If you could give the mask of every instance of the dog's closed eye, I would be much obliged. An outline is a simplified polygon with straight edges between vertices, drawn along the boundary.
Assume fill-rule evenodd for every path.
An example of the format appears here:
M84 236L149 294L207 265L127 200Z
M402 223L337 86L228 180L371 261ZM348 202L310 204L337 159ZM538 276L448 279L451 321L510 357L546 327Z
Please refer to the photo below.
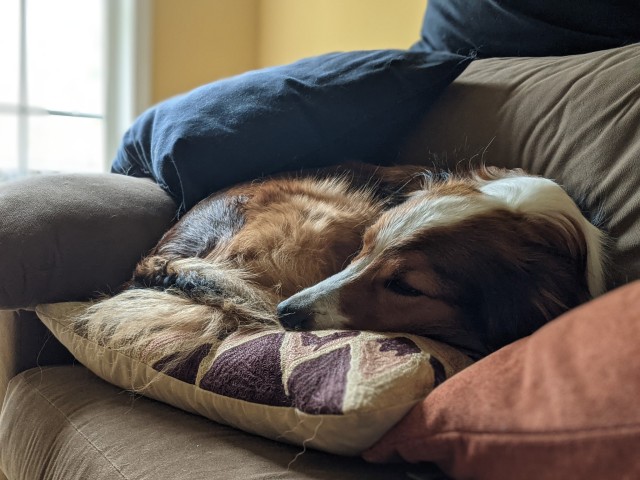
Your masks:
M385 288L396 294L404 296L411 297L423 296L425 294L412 286L404 280L398 277L394 277L385 282Z

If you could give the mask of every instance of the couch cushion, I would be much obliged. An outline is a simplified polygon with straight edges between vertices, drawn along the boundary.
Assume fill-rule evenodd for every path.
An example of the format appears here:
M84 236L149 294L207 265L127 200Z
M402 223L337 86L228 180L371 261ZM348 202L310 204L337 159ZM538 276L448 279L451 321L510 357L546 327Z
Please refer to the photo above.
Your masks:
M416 46L431 51L448 51L466 55L473 54L483 57L568 55L617 47L640 41L640 11L635 1L586 0L574 1L538 0L530 2L519 0L429 0L422 28L422 41Z
M51 480L124 479L128 480L261 479L303 479L386 480L416 478L435 480L443 478L432 465L407 465L385 466L370 465L357 458L346 458L286 445L238 431L181 411L164 404L132 395L102 381L80 366L32 369L13 379L0 418L0 467L11 480L31 480L41 478Z
M108 293L116 289L129 278L137 261L150 249L169 226L175 215L175 203L152 181L109 174L91 174L37 176L0 185L0 287L0 309L24 308L44 302L90 298L100 292Z
M439 99L410 140L402 156L402 163L418 163L453 167L478 162L510 168L521 167L533 173L557 180L584 208L589 216L598 218L612 240L610 287L615 287L640 277L640 107L640 43L617 49L572 56L517 59L513 58L476 60Z
M547 325L530 337L521 340L478 362L435 390L365 455L371 461L381 461L399 457L412 462L434 461L456 478L494 479L503 478L533 479L640 478L640 410L637 405L640 394L640 356L636 353L640 339L640 282L635 282L568 313Z
M99 318L89 325L80 317L88 305L80 302L38 306L37 313L52 332L85 366L107 381L228 425L270 438L346 455L356 455L369 446L439 383L471 363L467 357L450 347L428 339L409 335L350 331L292 332L274 329L237 331L222 339L213 338L177 364L170 363L181 335L180 330L152 332L143 348L136 347L135 339L110 341L119 324L135 321L135 311L116 311L108 318Z
M16 311L0 310L0 405L4 397L9 380L18 373L37 366L66 363L71 363L73 358L66 348L56 340L33 312L29 311Z
M304 59L292 64L255 71L215 82L159 104L143 114L126 134L113 165L113 172L154 178L177 202L183 212L213 192L233 184L282 171L329 166L349 160L384 161L395 158L400 141L434 99L468 64L470 59L458 55L439 52L430 54L397 50L368 51L335 53Z

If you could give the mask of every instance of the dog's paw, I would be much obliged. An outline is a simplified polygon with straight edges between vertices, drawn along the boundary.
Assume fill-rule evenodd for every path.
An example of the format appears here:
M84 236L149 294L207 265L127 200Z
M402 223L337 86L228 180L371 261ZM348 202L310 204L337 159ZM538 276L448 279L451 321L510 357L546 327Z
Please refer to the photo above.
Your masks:
M168 271L169 260L163 257L157 256L151 256L143 259L139 262L128 285L129 288L170 288L175 282L177 276Z

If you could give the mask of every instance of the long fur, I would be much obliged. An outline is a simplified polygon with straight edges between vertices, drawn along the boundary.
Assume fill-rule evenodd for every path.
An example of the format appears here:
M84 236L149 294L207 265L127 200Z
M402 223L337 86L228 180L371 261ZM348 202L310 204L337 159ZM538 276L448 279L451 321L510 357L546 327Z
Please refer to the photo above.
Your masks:
M351 328L404 331L435 336L479 356L527 334L558 315L604 291L602 234L581 215L574 203L554 183L515 171L483 168L463 175L436 175L417 166L382 168L362 166L304 175L270 179L234 187L202 201L165 234L156 247L140 261L125 291L93 304L77 324L94 340L110 347L135 351L149 364L164 360L164 368L170 368L204 345L219 341L238 329L279 329L282 321L288 328ZM414 277L400 278L413 269L419 269L418 289L409 285Z
M233 331L259 328L282 329L276 314L276 304L297 292L341 270L360 247L364 231L387 208L400 200L408 190L417 188L420 182L420 167L378 168L359 166L353 169L339 169L245 184L211 196L198 204L167 232L153 250L140 261L124 291L93 304L77 322L92 339L111 348L135 352L150 364L170 356L172 361L164 362L165 368L170 368L203 345L220 340Z

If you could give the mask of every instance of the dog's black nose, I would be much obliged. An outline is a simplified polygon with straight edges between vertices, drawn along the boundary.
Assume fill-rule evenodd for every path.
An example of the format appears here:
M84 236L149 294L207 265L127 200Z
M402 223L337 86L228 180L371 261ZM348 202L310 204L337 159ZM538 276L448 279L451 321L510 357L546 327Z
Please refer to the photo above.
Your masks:
M312 312L308 310L286 302L285 300L277 306L277 312L278 318L283 327L290 330L300 329L304 328L306 322L312 319Z

